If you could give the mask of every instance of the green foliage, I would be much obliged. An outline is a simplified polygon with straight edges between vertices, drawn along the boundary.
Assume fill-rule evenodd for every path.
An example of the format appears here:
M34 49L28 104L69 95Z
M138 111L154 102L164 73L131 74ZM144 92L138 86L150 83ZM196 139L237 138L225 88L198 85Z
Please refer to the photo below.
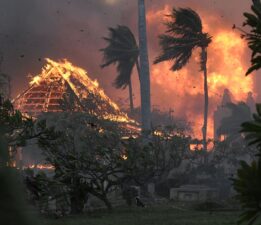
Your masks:
M130 138L124 142L125 149L124 153L127 157L123 165L123 169L125 174L129 179L130 180L134 180L136 184L141 185L145 184L147 182L155 176L159 168L155 161L156 155L155 149L152 143L143 143L142 138Z
M127 186L134 183L142 186L151 180L167 174L171 169L179 166L183 158L188 156L189 150L189 139L179 133L171 132L170 129L153 134L149 139L145 140L141 137L131 138L121 138L129 135L125 128L114 122L104 120L81 113L60 113L62 114L46 116L46 121L40 123L52 125L53 129L49 128L50 133L39 138L39 145L43 150L47 162L55 167L55 175L53 178L59 185L64 186L70 198L78 199L77 205L81 205L77 212L82 211L83 202L78 202L89 194L93 195L102 200L108 208L112 208L108 198L108 194L117 188Z
M14 109L12 103L8 100L4 101L0 101L0 179L1 187L0 194L1 222L7 225L22 224L30 224L31 218L26 214L27 206L25 201L26 195L25 197L26 190L23 186L20 171L15 168L10 167L13 155L14 155L17 147L26 145L27 140L41 137L42 139L47 138L51 131L51 130L46 129L46 125L45 121L37 123L31 118ZM44 188L39 188L42 184L37 175L37 181L28 186L38 197L43 194ZM11 148L14 152L9 152ZM38 187L34 186L36 183Z
M7 141L9 146L22 146L26 144L26 139L27 139L31 138L34 125L33 120L30 118L25 116L19 111L14 109L12 103L8 100L5 101L1 103L0 104L0 127L1 131L4 135Z
M259 104L257 104L256 109L257 109L257 113L255 114L253 114L253 121L246 122L242 124L242 128L241 132L243 132L247 141L249 141L249 145L254 145L257 147L261 155L261 105Z
M50 183L48 178L45 172L44 171L40 171L36 175L32 169L26 169L22 172L24 172L25 179L25 183L32 196L31 196L30 200L40 200L40 198L47 196L51 196L51 191L49 190L50 186Z
M122 157L123 153L121 147L120 129L116 123L99 119L95 117L89 116L83 113L78 113L71 114L66 113L53 117L54 123L54 129L51 129L52 133L46 137L39 139L39 145L43 150L43 152L46 157L46 161L55 167L55 175L53 179L66 189L70 198L72 214L81 212L88 194L92 194L104 202L108 208L112 208L108 198L108 194L121 184L122 180Z
M131 77L132 71L138 59L139 53L139 49L134 35L130 29L126 26L119 26L115 28L109 28L110 34L109 38L103 38L108 44L107 48L101 49L104 56L104 64L101 65L101 67L105 67L113 64L117 64L117 70L118 74L114 82L116 88L126 88L126 86L130 84Z
M257 219L261 216L261 163L261 159L257 162L255 161L250 165L243 161L241 163L241 167L238 171L237 178L232 179L234 188L237 192L236 198L240 201L245 211L241 216L240 223L246 223L249 225L256 224Z
M252 0L253 3L251 7L252 11L252 13L245 12L244 15L246 20L243 24L243 26L247 26L251 29L249 33L243 31L243 33L242 37L246 39L248 41L248 45L249 47L252 51L251 63L252 65L251 66L246 73L247 76L255 70L257 70L261 68L261 5L260 0Z
M124 142L125 149L125 153L128 158L125 162L125 167L124 172L130 177L135 180L136 183L140 185L144 184L151 180L162 179L167 176L170 171L175 168L179 167L181 163L185 158L189 158L190 156L189 144L190 138L186 137L182 134L175 131L169 128L170 129L163 129L154 131L150 137L148 141L144 141L142 137L138 138L130 138Z
M251 165L249 165L245 162L241 161L241 166L238 170L237 174L237 178L232 179L234 188L237 192L237 198L241 203L245 211L244 211L239 222L242 223L246 223L250 225L257 224L257 220L260 218L261 212L261 157L260 153L261 149L261 106L257 104L257 114L253 115L254 120L252 121L246 122L242 124L242 130L240 130L244 133L246 141L249 141L249 145L253 145L257 147L259 151L259 157L257 161L253 161Z
M0 97L0 184L0 212L1 224L9 225L20 224L22 225L35 224L26 212L28 209L26 203L24 194L25 192L22 182L17 170L8 166L8 162L10 161L10 156L8 150L9 145L15 143L17 144L22 142L20 141L25 138L24 134L26 134L27 129L31 127L32 124L31 121L24 120L20 112L14 110L12 105L10 101L6 101L2 102Z
M8 100L1 102L0 100L0 135L2 139L10 150L10 148L15 151L17 147L26 145L28 140L44 137L48 133L50 133L50 131L46 129L46 125L44 121L37 123L30 117L21 113L20 111L14 109L13 104ZM5 162L9 162L11 158L7 150L6 152L2 152ZM0 98L1 100L1 95Z

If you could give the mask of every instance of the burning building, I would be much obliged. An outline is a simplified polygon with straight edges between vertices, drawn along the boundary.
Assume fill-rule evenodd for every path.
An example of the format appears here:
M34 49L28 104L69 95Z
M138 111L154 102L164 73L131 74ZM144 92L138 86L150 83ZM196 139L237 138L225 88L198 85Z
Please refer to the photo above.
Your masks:
M232 102L229 90L227 89L225 89L223 95L221 103L221 105L219 105L214 113L214 140L220 140L221 138L219 134L218 136L218 130L220 126L221 122L224 117L228 117L230 115L230 111L227 107L227 104L232 103Z
M222 140L225 138L224 135L220 134L219 133L218 131L222 122L223 119L228 117L231 116L231 110L228 106L228 104L233 103L230 91L227 89L225 89L223 95L221 103L217 108L215 112L214 113L214 140ZM252 92L249 92L247 95L246 102L245 100L246 105L249 109L249 113L254 113L255 111L255 100L254 100Z
M46 59L47 63L42 69L41 73L38 75L33 77L28 88L16 97L13 101L14 107L22 112L35 118L39 117L43 113L48 112L49 114L65 112L83 112L101 119L108 120L119 123L126 131L126 134L132 134L137 133L140 131L138 123L128 117L128 115L122 112L118 106L109 98L99 86L98 82L90 79L87 73L84 69L74 66L67 60L57 62L50 59ZM27 146L27 151L22 151L28 155L20 154L19 161L20 169L22 164L27 164L31 167L36 168L42 168L44 165L38 165L36 161L41 160L41 156L35 150L36 147L34 142L31 146Z
M82 111L101 118L123 123L136 124L136 121L130 119L125 113L121 112L120 108L109 98L99 86L99 83L90 79L87 73L84 69L74 66L67 60L56 62L50 59L46 59L47 63L42 69L40 74L32 78L29 88L24 91L13 100L15 108L22 112L35 117L43 112L59 112L68 111L77 112Z

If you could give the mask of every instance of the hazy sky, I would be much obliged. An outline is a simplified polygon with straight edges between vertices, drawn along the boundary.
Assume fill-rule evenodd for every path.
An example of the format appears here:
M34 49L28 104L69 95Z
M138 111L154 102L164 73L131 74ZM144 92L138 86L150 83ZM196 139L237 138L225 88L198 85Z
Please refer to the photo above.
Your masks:
M2 70L12 76L13 94L16 95L19 89L27 85L26 77L28 73L34 74L39 72L43 62L39 60L48 57L55 59L66 58L87 69L91 76L99 79L106 90L110 89L111 84L113 77L113 70L101 70L99 66L101 59L99 49L105 46L101 37L107 35L107 27L119 24L125 24L131 26L134 32L137 30L137 0L29 0L0 0L0 50L4 53L5 60L2 66ZM222 15L224 23L241 23L243 11L248 10L250 6L250 1L244 0L145 0L148 11L158 9L163 9L166 4L177 7L184 6L211 12ZM150 39L156 38L158 34L153 37L149 37ZM159 25L163 21L158 21Z
M86 69L91 77L97 79L108 95L115 100L120 96L127 97L128 91L114 90L112 83L115 76L114 68L101 69L102 56L98 50L106 46L101 37L109 35L107 28L122 24L129 26L137 36L137 0L0 0L0 50L4 55L2 71L12 76L13 97L28 86L27 75L39 73L46 57L56 60L66 58L75 64ZM164 31L163 21L165 13L173 7L189 7L197 11L202 18L206 29L216 38L210 51L209 60L210 73L222 76L233 76L234 72L243 74L249 61L249 52L239 36L231 28L233 24L241 25L243 21L243 12L250 10L251 0L145 0L147 8L150 62L159 54L158 35ZM196 112L200 116L203 102L201 76L198 71L198 65L192 63L187 70L181 72L183 80L173 80L179 74L169 74L168 70L157 67L151 65L152 77L152 103L166 109L172 107L176 108L176 112L181 115L184 110ZM220 96L228 83L237 85L234 91L238 93L244 86L241 82L238 86L236 80L229 80L222 86L212 87L217 97L211 96L211 114L220 100ZM176 90L185 90L186 78L193 73L196 78L192 96L189 89L181 95ZM139 100L139 86L136 78L134 80L135 101L137 106ZM234 54L238 57L240 62L230 62L230 58L225 59L227 54ZM223 50L224 38L229 45ZM236 72L231 64L242 70ZM164 85L164 80L169 83ZM244 90L244 95L249 90ZM232 44L235 38L235 46Z

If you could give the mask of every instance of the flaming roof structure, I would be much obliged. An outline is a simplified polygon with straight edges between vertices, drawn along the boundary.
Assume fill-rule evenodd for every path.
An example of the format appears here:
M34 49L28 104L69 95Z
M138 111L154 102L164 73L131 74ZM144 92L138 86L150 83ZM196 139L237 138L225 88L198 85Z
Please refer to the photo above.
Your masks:
M13 101L15 108L32 116L36 116L43 112L83 111L99 117L113 121L132 124L136 124L136 122L128 117L127 114L123 113L119 108L104 92L99 86L99 83L90 79L87 73L84 69L75 66L65 59L63 61L57 62L50 59L46 59L47 63L42 69L41 74L34 77L30 83L29 88L16 97Z

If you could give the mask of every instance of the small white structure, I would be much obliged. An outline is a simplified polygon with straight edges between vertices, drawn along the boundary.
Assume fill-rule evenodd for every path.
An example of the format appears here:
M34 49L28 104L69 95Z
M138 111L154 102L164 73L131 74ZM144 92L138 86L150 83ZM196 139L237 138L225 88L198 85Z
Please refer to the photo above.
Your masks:
M199 185L185 185L178 188L171 188L170 191L170 199L178 201L189 202L198 201L196 202L203 201L213 200L217 199L218 195L218 193L217 189Z

